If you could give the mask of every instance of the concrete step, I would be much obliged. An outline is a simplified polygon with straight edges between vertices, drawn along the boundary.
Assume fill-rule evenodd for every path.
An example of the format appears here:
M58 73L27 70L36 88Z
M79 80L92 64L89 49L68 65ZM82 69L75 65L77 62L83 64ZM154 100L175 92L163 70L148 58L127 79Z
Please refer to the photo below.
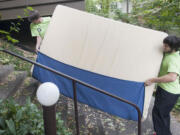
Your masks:
M27 75L27 72L21 71L14 71L16 72L12 72L9 76L8 74L8 79L4 84L0 86L0 99L6 99L14 95L23 82Z
M80 134L83 135L137 135L138 131L137 133L138 127L137 122L129 120L127 120L117 117L90 107L89 106L84 104L78 103L79 116ZM152 110L154 102L154 97L152 97L151 103L148 111L149 111L147 119L144 121L142 121L142 135L152 135L153 131L152 115ZM67 113L66 124L67 122L68 127L72 129L74 135L76 134L75 125L74 111L74 107L73 100L66 97L63 98L66 98L68 108ZM171 116L171 130L173 134L174 135L180 135L179 129L180 125L180 121L179 123L176 118L172 115Z
M88 106L84 104L78 103L79 118L80 132L81 135L137 135L137 122L120 118L98 110ZM72 99L62 96L59 98L63 97L63 101L65 101L66 102L62 102L61 99L57 106L61 106L61 110L57 109L62 113L62 116L66 116L65 121L66 124L65 125L72 130L73 134L75 135L76 131L75 126L74 107L74 104ZM152 126L152 122L149 118L148 120L143 122L142 125L142 134L145 135L152 135L153 131ZM149 114L148 118L150 116ZM63 110L65 111L60 111Z
M27 77L24 81L20 88L19 89L15 94L14 96L13 96L16 101L21 105L25 104L28 97L32 98L30 99L33 100L36 94L37 89L39 85L39 82L31 77Z
M13 71L14 71L14 66L12 65L0 65L0 84L1 84L6 81L8 75Z
M96 112L92 112L92 109L94 108L91 108L87 105L79 103L78 104L79 119L80 133L82 135L92 135L96 134L103 135L104 133L103 126L101 122L97 117L99 117ZM61 112L61 116L64 121L65 125L66 126L71 129L74 135L76 134L75 120L74 105L73 100L69 98L62 95L61 94L60 99L57 105L57 111L59 111ZM97 111L95 108L93 111ZM89 114L90 113L92 114Z
M64 122L65 126L67 124L67 120L68 106L68 98L66 97L61 94L60 93L60 97L59 100L57 104L57 111L60 112L61 112L61 118Z

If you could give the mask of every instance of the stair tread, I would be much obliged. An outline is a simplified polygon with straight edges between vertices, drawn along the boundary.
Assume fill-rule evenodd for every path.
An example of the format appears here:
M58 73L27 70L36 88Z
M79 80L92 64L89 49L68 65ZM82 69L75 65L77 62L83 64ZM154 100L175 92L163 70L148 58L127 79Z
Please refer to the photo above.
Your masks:
M31 77L27 77L24 81L20 88L19 89L15 94L14 96L13 96L18 103L22 105L26 103L26 100L29 96L31 99L32 100L33 100L35 96L37 88L38 88L39 84L39 82Z
M6 80L6 79L11 72L14 71L14 66L12 65L0 65L0 82L1 84L5 82Z
M21 71L16 71L12 72L9 76L8 74L8 79L4 84L0 86L0 99L5 99L11 96L13 96L20 86L24 80L27 75L27 72Z
M80 128L80 132L84 135L87 134L106 135L115 135L120 134L125 135L123 134L130 135L136 135L137 133L137 122L120 118L116 116L111 115L105 112L103 112L97 109L90 107L87 105L80 103L78 103L79 121ZM67 126L73 130L73 133L76 133L75 127L74 110L74 105L73 100L64 96L62 101L61 102L61 98L57 106L65 106L64 104L67 104L68 107L66 113L66 118L65 122ZM145 135L151 135L149 134L153 132L151 125L149 126L151 127L144 127L142 133ZM57 110L60 111L62 115L64 115L62 111L61 110ZM66 103L64 102L62 102L66 100Z

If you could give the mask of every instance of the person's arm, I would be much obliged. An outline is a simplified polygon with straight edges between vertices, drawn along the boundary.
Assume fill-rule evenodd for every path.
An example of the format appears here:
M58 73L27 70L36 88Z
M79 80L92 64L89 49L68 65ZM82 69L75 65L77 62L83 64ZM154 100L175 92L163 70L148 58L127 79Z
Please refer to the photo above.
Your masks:
M39 51L42 39L40 36L37 36L36 47L36 52Z
M170 72L172 73L169 73L166 75L160 77L154 78L148 79L150 80L145 81L145 86L149 86L154 83L166 83L175 81L177 77L177 73L176 73Z

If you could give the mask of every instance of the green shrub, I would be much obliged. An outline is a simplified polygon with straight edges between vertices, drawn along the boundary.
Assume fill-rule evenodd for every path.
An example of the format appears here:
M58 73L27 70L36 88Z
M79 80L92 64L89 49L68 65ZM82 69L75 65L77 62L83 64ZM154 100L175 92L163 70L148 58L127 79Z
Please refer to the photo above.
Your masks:
M25 21L24 20L20 15L17 15L18 20L17 23L11 22L11 26L10 24L9 29L8 31L2 30L0 28L0 38L8 41L9 42L13 43L14 44L19 42L19 41L11 36L11 35L13 32L18 33L19 33L21 24ZM26 17L28 16L30 11L35 10L31 7L29 6L25 8L24 9L24 16ZM1 18L1 13L0 15L0 20Z
M44 135L44 132L42 111L39 110L37 106L30 101L30 98L29 98L24 106L21 106L11 99L10 100L0 101L0 135ZM64 127L63 122L60 118L60 113L57 113L56 117L57 121L57 127L58 135L71 135L71 133Z
M7 54L0 51L0 64L6 65L9 64L13 64L15 68L15 70L20 71L27 71L30 75L30 71L32 64L24 61L13 56ZM17 54L21 56L24 56L24 52L23 51L18 49L12 44L0 40L0 44L2 44L1 47ZM33 53L32 55L31 57L33 57ZM29 58L31 59L33 58Z

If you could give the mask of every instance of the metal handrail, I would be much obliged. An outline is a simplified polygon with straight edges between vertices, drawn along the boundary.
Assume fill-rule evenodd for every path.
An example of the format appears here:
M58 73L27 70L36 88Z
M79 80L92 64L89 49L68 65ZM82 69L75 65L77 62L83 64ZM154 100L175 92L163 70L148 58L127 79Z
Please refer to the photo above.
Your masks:
M138 114L138 135L141 135L141 112L138 106L133 103L129 102L129 101L119 97L111 94L99 88L96 88L96 87L79 80L70 76L55 70L51 68L34 61L24 57L16 54L10 51L0 48L0 51L2 51L11 55L19 58L23 60L28 62L45 69L52 72L56 74L72 80L73 80L73 85L74 99L75 111L76 127L77 135L79 135L79 129L78 114L77 101L76 88L75 83L77 82L96 91L104 94L111 97L123 102L124 102L132 106L137 110Z

